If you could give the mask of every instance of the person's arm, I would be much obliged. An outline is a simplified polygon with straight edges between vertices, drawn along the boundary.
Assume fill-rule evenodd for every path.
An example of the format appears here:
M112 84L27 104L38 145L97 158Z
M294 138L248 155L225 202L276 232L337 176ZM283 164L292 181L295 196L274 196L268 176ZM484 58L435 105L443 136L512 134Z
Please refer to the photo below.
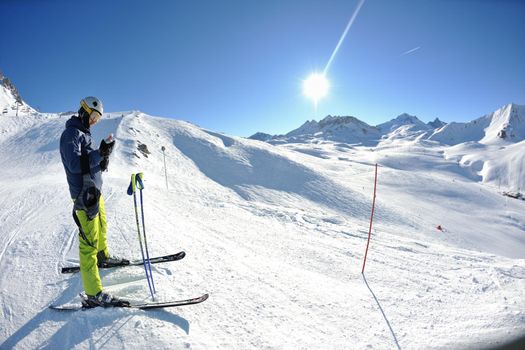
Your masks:
M100 150L96 150L90 149L88 152L89 164L89 168L92 169L98 166L99 166L100 163L102 159L102 157L99 151Z
M66 144L64 148L64 162L67 168L71 173L76 174L82 174L81 161L81 142L78 133L75 133L69 140Z
M102 161L100 162L100 166L102 171L106 171L108 167L109 163L109 158L113 150L115 144L115 140L113 138L113 134L110 134L107 138L102 140L100 144L99 151L99 152L102 157Z

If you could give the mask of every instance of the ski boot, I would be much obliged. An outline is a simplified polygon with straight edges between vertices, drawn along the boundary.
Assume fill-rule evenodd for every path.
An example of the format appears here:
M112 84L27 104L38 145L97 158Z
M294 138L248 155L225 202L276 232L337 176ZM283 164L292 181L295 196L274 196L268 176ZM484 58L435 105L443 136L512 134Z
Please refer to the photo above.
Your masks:
M130 307L130 301L122 300L114 296L109 293L104 291L100 291L97 295L93 296L88 295L81 292L82 304L84 308L92 308L101 306L105 308L108 307Z
M121 258L117 256L112 256L110 255L106 256L103 251L100 251L97 255L97 266L100 267L124 266L130 264L130 261L127 259Z

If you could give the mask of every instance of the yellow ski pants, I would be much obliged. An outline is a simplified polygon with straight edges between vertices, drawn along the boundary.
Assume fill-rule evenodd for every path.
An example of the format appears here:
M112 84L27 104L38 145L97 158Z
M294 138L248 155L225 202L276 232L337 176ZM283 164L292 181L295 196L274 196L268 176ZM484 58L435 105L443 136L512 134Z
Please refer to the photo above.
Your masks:
M100 195L99 206L99 213L93 220L89 220L86 214L83 210L76 210L75 213L80 224L79 247L80 268L81 276L86 294L93 296L102 290L102 285L97 265L98 259L101 255L108 257L108 251L106 239L107 227L107 223L103 197Z

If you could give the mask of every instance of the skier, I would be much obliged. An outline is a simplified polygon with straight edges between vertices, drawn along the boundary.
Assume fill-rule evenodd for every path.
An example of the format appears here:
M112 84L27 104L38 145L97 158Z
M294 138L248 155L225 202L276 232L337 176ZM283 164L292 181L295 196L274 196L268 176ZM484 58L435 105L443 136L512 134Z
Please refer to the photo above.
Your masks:
M95 97L86 97L80 101L78 116L74 115L66 122L66 127L61 136L60 143L60 151L63 165L65 170L71 196L74 202L73 217L79 229L79 246L80 270L86 297L84 301L88 307L103 306L122 306L129 305L128 301L121 300L103 290L98 268L100 266L118 263L123 264L129 264L128 260L110 256L107 245L106 238L107 224L103 198L101 194L102 182L102 172L108 168L109 161L115 142L110 134L107 140L102 140L99 149L93 149L90 127L95 124L101 119L103 112L103 103Z

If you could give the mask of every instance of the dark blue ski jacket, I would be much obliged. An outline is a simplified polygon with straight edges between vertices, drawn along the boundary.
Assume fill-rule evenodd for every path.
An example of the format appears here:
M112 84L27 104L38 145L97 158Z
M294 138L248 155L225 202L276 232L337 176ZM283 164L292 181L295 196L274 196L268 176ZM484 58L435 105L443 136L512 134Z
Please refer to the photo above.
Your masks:
M102 191L102 172L99 164L102 158L98 150L93 148L90 130L83 125L79 117L73 115L66 123L66 128L63 132L60 141L60 151L63 165L65 170L70 192L72 199L76 199L82 190L83 182L82 174L89 173L99 191Z

